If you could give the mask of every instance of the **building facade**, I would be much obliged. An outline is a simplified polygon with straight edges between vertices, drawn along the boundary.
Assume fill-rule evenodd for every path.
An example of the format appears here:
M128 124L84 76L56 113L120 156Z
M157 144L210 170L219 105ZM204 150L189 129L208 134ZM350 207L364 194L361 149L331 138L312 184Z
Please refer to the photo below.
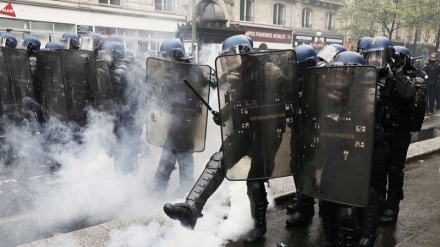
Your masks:
M328 43L335 43L344 44L344 35L337 32L338 24L336 20L337 10L344 5L342 0L223 0L74 0L65 0L61 1L49 0L20 0L14 1L0 2L0 32L9 31L18 38L30 33L40 39L43 45L50 41L59 39L63 33L68 32L77 33L80 37L88 32L96 32L105 35L116 34L124 37L126 48L136 51L141 50L158 50L161 42L166 39L177 36L184 40L187 47L191 49L189 44L195 42L197 54L203 44L213 43L214 50L219 50L219 45L226 37L238 33L245 33L254 39L254 48L263 43L267 44L269 49L288 49L301 44L311 44L317 49ZM192 38L192 14L195 8L197 16L196 37Z

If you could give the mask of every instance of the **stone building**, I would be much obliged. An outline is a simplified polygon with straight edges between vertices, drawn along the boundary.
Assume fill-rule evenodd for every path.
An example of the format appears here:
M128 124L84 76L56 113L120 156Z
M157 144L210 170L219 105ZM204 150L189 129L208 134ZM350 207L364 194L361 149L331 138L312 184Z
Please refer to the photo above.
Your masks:
M141 50L158 50L160 43L164 40L171 37L180 37L191 52L192 44L197 48L194 53L198 54L203 45L210 44L212 49L217 51L221 42L226 38L234 34L244 33L252 37L256 48L262 43L266 43L269 49L288 49L300 44L310 44L318 49L324 45L330 43L345 44L344 35L337 31L338 24L336 18L338 9L344 5L342 0L204 0L66 0L59 1L50 0L20 0L0 3L0 32L9 31L18 38L26 34L31 34L39 38L43 45L49 41L59 39L63 33L68 32L76 33L80 36L91 31L106 35L115 34L124 36L126 48L136 51ZM196 14L196 37L192 39L192 13L194 9Z

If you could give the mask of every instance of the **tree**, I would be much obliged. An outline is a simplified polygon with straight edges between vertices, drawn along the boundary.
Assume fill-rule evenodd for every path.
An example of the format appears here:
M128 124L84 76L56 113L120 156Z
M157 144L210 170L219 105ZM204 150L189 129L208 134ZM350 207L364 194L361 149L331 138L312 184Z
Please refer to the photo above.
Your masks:
M345 25L339 29L348 32L352 34L354 39L358 39L361 37L368 36L372 37L378 35L378 32L382 32L381 34L391 39L396 31L400 29L406 29L414 32L413 42L415 47L422 34L424 34L425 39L432 38L436 34L436 49L438 49L440 34L440 17L438 13L440 12L440 0L354 0L342 8L338 12L338 19Z

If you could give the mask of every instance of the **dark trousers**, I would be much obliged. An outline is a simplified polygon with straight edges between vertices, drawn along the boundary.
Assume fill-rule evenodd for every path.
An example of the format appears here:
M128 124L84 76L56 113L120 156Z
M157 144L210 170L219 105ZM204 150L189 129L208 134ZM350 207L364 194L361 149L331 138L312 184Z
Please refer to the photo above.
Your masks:
M437 103L437 108L440 108L440 94L439 90L435 81L427 81L427 96L425 99L427 106L427 110L428 112L432 112L434 111L435 103Z

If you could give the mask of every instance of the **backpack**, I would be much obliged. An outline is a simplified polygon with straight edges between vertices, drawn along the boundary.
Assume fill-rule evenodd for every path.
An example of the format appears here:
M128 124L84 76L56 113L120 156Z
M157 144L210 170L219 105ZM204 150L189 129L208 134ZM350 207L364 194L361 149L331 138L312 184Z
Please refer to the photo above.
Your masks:
M410 131L412 132L416 132L421 130L425 115L426 105L425 101L426 89L426 84L425 82L421 77L411 78L413 85L416 90L416 95L414 100L410 105L410 126Z

